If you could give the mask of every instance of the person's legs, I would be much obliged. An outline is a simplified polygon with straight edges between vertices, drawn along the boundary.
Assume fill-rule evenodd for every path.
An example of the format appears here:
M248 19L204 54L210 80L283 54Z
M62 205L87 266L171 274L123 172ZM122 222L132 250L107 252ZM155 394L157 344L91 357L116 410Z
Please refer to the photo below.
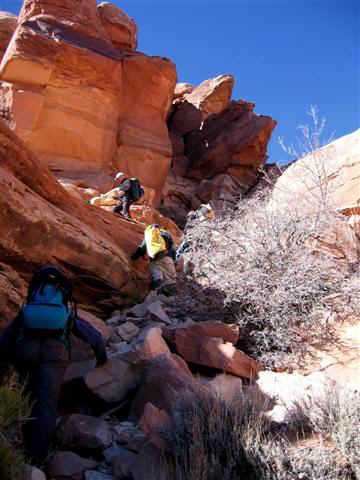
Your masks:
M112 212L118 214L122 214L122 204L120 201L117 205L112 208Z
M112 212L115 213L119 214L127 218L131 218L130 211L130 205L131 203L129 198L128 195L124 195L119 199L119 203L117 205L112 208Z
M24 430L26 455L31 459L34 464L39 465L43 463L48 455L50 444L55 434L57 415L56 415L58 396L68 362L68 353L65 347L59 340L49 339L42 342L40 363L38 368L32 370L29 376L29 389L34 402L31 414L31 419L26 424Z
M126 218L131 218L130 211L130 199L128 195L126 193L122 198L122 212L123 216L128 217Z
M151 280L150 289L152 290L156 290L161 287L161 286L163 282L163 274L161 270L157 265L156 261L152 261L149 265L151 276Z
M153 289L158 289L159 293L163 293L168 296L176 294L176 280L177 276L174 261L169 256L165 256L150 263L152 285L154 285Z

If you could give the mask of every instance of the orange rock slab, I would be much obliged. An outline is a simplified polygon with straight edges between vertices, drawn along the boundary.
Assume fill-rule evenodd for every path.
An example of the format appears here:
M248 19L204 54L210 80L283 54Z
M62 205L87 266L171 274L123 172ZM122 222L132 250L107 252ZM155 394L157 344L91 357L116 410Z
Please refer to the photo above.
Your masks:
M263 369L260 364L249 357L241 351L236 349L230 342L225 343L221 338L209 337L205 337L197 333L189 331L185 329L177 329L175 332L175 340L177 352L188 362L203 365L227 372L244 378L255 379L258 377L258 372Z

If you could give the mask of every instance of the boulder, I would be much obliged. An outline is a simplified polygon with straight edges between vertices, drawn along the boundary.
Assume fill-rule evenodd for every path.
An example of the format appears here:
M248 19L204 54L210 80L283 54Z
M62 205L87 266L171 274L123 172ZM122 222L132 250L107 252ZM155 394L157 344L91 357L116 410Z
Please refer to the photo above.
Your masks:
M188 362L203 365L230 373L242 377L252 379L257 379L259 371L263 369L261 365L241 351L237 349L229 342L224 342L222 338L210 337L204 337L198 333L190 330L182 329L176 329L175 334L176 351Z
M183 98L201 112L201 118L203 122L209 115L220 113L226 108L231 98L234 81L233 77L230 75L222 75L203 81L199 86L195 88L189 93L184 94Z
M62 2L42 0L24 0L22 7L19 14L19 24L23 23L35 17L44 19L44 21L52 19L56 19L60 23L67 25L76 32L81 33L87 36L97 38L104 38L109 42L106 32L101 22L100 17L96 9L96 0L80 0L74 5L73 0L62 0Z
M162 305L160 301L156 301L151 303L148 305L148 311L154 321L159 321L166 324L171 324L172 322L167 314L162 307Z
M154 444L160 449L164 450L166 445L164 440L161 436L161 431L167 429L171 428L171 419L169 415L165 410L159 409L149 402L145 404L144 411L139 421L139 426L147 435Z
M164 354L156 357L146 369L141 385L132 404L132 409L130 418L141 418L147 403L150 403L159 409L164 410L170 415L177 407L177 402L185 396L199 395L209 391L206 387L200 384L194 377L183 360L175 354L167 355Z
M163 338L161 329L158 327L148 327L142 331L138 337L130 344L128 350L120 354L121 358L125 361L133 365L146 365L150 363L159 356L170 356L170 351Z
M119 50L128 50L132 51L137 49L137 27L133 19L129 17L124 12L114 5L108 2L102 2L97 7L102 23L114 47Z
M73 414L64 418L59 427L57 434L57 439L61 445L66 448L73 449L98 450L104 450L112 444L112 436L110 428L106 422L100 419L86 415L77 414Z
M174 344L177 330L181 330L185 336L187 332L190 334L195 333L203 337L211 337L222 338L224 342L229 342L233 344L237 343L239 339L239 326L235 324L229 324L219 321L204 321L198 322L186 321L188 322L181 323L169 328L163 327L163 335L166 340Z
M73 452L67 451L57 451L51 458L47 465L47 472L50 478L54 480L82 480L84 471L95 468L97 466L97 462L93 460L83 458Z
M201 203L211 202L217 211L224 211L235 206L240 196L256 184L260 176L260 170L265 164L267 157L266 153L267 145L276 122L269 117L257 115L253 112L254 104L242 100L230 101L233 78L228 76L221 76L205 82L197 89L174 100L173 111L169 117L168 122L173 149L172 166L162 192L161 203L161 211L184 227L188 211L197 209Z
M201 377L201 381L218 397L225 400L226 402L231 403L237 400L242 393L242 381L239 377L232 375L221 373L223 374L218 374L213 378Z
M106 364L91 371L83 378L88 388L96 395L105 401L110 402L120 402L125 398L129 391L133 389L139 384L140 378L140 374L139 370L135 368L121 358L118 358L123 354L115 354L109 358Z
M191 167L187 170L186 177L199 180L212 178L216 175L225 172L234 177L239 181L244 191L250 188L257 180L259 168L265 164L267 158L266 153L267 145L276 122L269 117L254 114L253 110L255 105L243 100L229 102L228 106L219 113L212 115L205 120L201 130L195 131L188 135L186 142L186 148L190 153Z
M140 331L140 330L134 323L127 321L115 329L117 333L121 338L127 342L133 339Z
M125 421L117 424L113 427L113 432L114 438L117 443L121 445L126 445L126 448L130 450L135 452L139 452L143 446L148 440L147 435L142 431L139 428L135 427L133 423L128 421Z
M194 90L195 87L188 83L183 83L185 82L181 83L177 83L174 90L174 99L181 97L185 94L190 93Z

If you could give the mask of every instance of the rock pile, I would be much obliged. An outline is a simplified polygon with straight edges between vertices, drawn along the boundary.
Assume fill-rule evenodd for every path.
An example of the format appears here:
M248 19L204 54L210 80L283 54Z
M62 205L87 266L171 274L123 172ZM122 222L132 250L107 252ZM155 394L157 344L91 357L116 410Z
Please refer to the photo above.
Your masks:
M291 423L295 417L297 405L303 402L315 402L323 398L335 383L319 373L305 377L283 373L267 372L256 362L235 347L241 335L238 326L214 321L193 322L189 317L185 322L173 315L173 299L152 293L142 303L121 311L116 311L102 324L92 316L87 318L101 331L109 333L107 344L109 360L103 367L95 369L91 367L82 376L89 392L101 399L103 412L93 415L69 412L61 417L57 434L56 449L47 465L48 480L123 480L127 479L142 480L154 478L150 469L159 465L162 453L167 447L163 431L171 428L172 417L180 406L181 399L213 393L220 395L227 401L235 402L247 391L254 390L254 395L273 400L267 414L273 422L281 424ZM194 374L199 366L206 367L205 371Z

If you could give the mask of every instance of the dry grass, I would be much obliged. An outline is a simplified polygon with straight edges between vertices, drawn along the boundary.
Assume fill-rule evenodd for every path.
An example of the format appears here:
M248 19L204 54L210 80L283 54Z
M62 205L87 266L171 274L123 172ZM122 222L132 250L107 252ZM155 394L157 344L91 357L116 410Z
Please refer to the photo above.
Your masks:
M30 403L28 398L23 395L23 388L18 382L15 376L11 376L4 384L0 386L0 476L1 480L21 480L25 478L25 461L21 449L21 427L30 414Z
M304 422L298 433L300 438L304 433L305 426L308 434L321 433L317 442L299 442L295 445L289 441L286 430L275 429L263 413L268 407L266 402L262 404L245 394L230 403L216 396L180 400L173 418L173 427L163 434L168 446L166 457L167 469L163 478L176 480L359 480L359 399L354 404L347 396L343 396L341 402L331 406L332 413L328 419L324 413L328 410L328 406L323 406L321 415L318 410L310 422L304 409L302 413ZM353 413L349 415L349 408Z

